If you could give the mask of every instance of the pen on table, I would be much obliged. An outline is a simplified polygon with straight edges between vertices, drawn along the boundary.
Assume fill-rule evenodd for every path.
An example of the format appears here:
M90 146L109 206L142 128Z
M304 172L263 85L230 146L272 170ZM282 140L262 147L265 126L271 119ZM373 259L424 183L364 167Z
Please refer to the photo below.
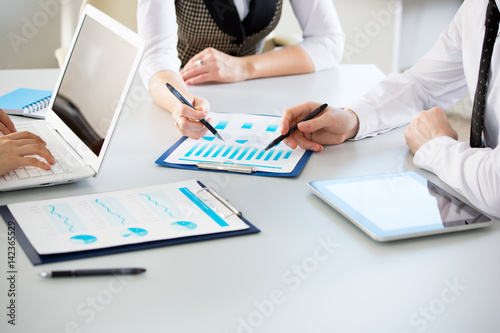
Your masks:
M195 110L196 110L191 103L188 102L173 86L168 83L166 83L167 88L171 91L174 96L182 103L186 105ZM207 129L221 140L224 141L223 139L217 131L209 122L204 119L200 119L200 121Z
M91 269L71 270L59 271L43 272L39 275L44 278L72 277L91 276L117 275L134 275L143 273L147 270L143 268L116 268L112 269Z
M324 109L329 105L325 103L313 111L288 130L287 134L281 135L279 136L270 143L265 149L265 151L266 151L280 143L282 141L296 131L298 127L297 128L298 123L310 120L324 110Z

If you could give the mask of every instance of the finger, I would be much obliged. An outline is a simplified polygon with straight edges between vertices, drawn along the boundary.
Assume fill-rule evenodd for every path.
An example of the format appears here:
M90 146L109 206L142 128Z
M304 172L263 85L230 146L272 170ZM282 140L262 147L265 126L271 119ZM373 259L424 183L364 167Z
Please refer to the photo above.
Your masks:
M203 110L201 110L193 109L186 105L182 105L182 106L178 111L177 116L183 117L187 118L191 120L196 120L203 119L207 117L207 112Z
M6 147L12 149L17 149L20 147L32 145L40 145L40 146L45 148L45 144L41 142L35 138L28 136L24 137L19 135L14 135L18 133L13 133L15 134L11 134L1 137L0 137L2 140L5 148Z
M324 128L328 125L327 118L329 118L325 115L321 115L321 116L314 118L310 120L298 123L297 126L300 131L306 133L311 133L319 130Z
M297 147L297 143L293 136L289 136L289 137L283 140L283 141L286 145L292 149L296 149Z
M182 134L193 138L194 136L199 137L197 136L201 137L206 131L206 129L204 125L200 122L196 120L191 120L188 118L184 117L180 117L175 122L177 127L178 127Z
M305 133L310 133L319 132L330 133L335 136L344 137L343 141L354 135L350 131L356 126L357 116L350 110L328 107L323 113L316 117L305 122L300 122L297 126L299 130ZM336 139L332 141L337 141Z
M189 80L190 79L194 78L207 72L208 69L207 66L201 65L203 66L198 66L192 67L188 69L184 69L184 70L180 72L182 78L185 82Z
M205 62L208 60L206 58L208 54L209 56L210 50L210 48L207 48L193 56L186 64L182 70L181 69L181 74L186 71L197 67L196 65L196 61L200 59L202 59L204 63Z
M195 64L197 60L203 59L206 52L204 50L200 52L191 57L184 67L183 70L194 68L197 65Z
M218 81L215 78L215 77L216 76L209 72L201 74L191 78L184 82L188 85L193 85L205 83L214 81Z
M323 150L323 146L316 142L314 142L310 140L305 136L301 133L294 133L296 134L292 136L296 141L298 146L304 149L318 152Z
M18 140L24 145L18 146L17 152L19 156L37 155L45 159L49 164L55 164L55 159L48 149L43 145L38 142L34 142L29 140Z
M0 131L4 134L16 133L16 129L12 121L8 115L1 109L0 110Z
M46 142L37 135L27 131L20 131L22 132L17 132L10 134L9 135L9 139L15 140L28 139L35 140L44 145L46 145Z
M51 166L48 164L34 157L28 157L27 156L20 158L18 161L18 166L16 166L16 168L20 167L31 166L45 170L50 170ZM53 164L55 163L50 163Z
M195 62L200 58L198 57L200 56L196 55L192 57L180 71L181 76L191 69L195 68Z
M204 97L195 96L193 102L193 106L195 106L196 110L200 111L204 111L206 113L210 112L210 105L207 99L203 98Z
M0 132L5 135L7 135L11 133L11 132L4 124L0 122Z
M293 107L286 110L283 114L281 124L281 134L286 134L290 128L300 120L304 118L304 117L315 109L310 104L312 103L307 102Z
M178 124L177 126L182 135L197 140L203 137L208 131L208 129L199 122L192 122L188 120L189 121L184 121ZM185 119L187 118L182 118Z

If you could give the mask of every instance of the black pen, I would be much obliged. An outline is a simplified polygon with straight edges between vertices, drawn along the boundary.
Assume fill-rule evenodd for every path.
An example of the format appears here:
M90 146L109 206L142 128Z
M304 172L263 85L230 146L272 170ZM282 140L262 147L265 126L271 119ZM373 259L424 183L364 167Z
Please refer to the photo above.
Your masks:
M195 108L177 91L173 86L168 83L166 83L167 88L171 91L174 96L182 103L186 105L195 110ZM223 139L217 131L209 122L204 119L200 119L200 121L207 129L221 140L224 141Z
M324 109L329 105L325 103L316 109L292 127L289 130L286 134L282 135L281 135L272 141L265 149L265 151L266 151L280 143L282 141L296 131L298 127L297 126L298 123L310 120L324 110Z
M44 278L72 277L91 276L117 275L134 275L143 273L147 270L143 268L116 268L112 269L93 269L71 270L61 271L43 272L39 275Z

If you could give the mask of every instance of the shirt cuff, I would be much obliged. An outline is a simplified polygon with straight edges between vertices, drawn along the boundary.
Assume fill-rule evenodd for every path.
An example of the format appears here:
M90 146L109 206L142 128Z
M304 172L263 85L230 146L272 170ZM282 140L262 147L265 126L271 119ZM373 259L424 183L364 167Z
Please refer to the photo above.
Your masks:
M416 166L418 167L439 175L439 171L443 168L443 162L442 157L446 155L446 151L450 149L450 145L461 144L452 138L447 136L443 136L432 139L420 147L415 154L413 161Z
M376 129L378 128L378 121L377 114L371 105L367 103L358 100L358 101L348 104L345 108L352 110L356 114L358 118L359 124L359 129L357 135L352 139L359 140L368 137L377 135Z

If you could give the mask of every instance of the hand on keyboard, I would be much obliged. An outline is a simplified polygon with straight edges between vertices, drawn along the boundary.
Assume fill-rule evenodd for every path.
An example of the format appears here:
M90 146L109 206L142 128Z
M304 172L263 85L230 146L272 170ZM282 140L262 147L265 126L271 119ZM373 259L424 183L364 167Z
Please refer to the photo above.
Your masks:
M23 131L0 136L0 175L4 175L10 171L23 167L30 168L38 168L44 170L50 170L55 161L54 157L46 147L46 143L41 138L34 134L29 132Z

